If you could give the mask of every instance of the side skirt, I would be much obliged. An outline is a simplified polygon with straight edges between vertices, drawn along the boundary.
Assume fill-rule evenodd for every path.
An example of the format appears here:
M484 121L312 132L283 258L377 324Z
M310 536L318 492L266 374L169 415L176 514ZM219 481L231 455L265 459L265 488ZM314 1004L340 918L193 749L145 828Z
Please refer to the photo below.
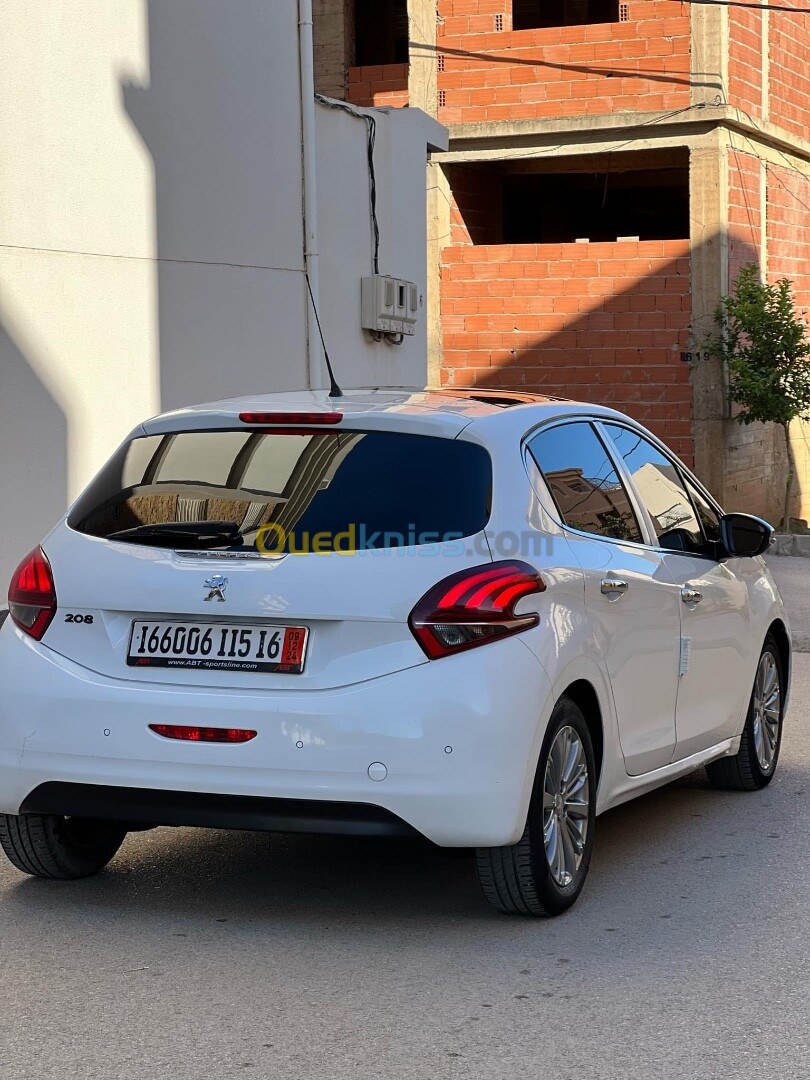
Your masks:
M601 793L596 812L600 814L612 808L664 785L701 767L712 761L725 756L735 756L739 751L741 736L736 736L688 757L648 773L636 777L626 776L611 792Z

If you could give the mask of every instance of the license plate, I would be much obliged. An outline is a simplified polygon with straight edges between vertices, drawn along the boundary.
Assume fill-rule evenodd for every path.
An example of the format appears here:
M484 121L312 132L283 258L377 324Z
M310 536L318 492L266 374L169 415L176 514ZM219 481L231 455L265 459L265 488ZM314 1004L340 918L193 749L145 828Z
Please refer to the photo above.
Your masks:
M210 670L224 670L297 674L303 671L309 628L297 626L216 624L138 621L134 623L126 663L133 666Z

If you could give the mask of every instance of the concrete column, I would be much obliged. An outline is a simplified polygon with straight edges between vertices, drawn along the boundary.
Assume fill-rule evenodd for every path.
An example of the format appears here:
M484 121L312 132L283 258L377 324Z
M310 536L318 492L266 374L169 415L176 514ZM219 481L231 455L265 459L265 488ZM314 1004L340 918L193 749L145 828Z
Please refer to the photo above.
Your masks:
M770 78L770 11L766 8L761 15L761 81L761 114L764 121L769 120Z
M692 78L691 99L693 104L704 103L713 103L719 98L721 103L728 103L729 23L728 7L710 4L706 5L695 4L690 6L691 32L691 72Z
M342 100L346 97L348 67L353 63L354 5L350 0L313 0L313 31L316 93Z
M437 74L437 0L408 0L410 56L409 81L409 103L411 107L419 108L436 118L438 107Z
M427 171L428 250L427 257L428 385L440 386L443 351L443 341L441 325L441 262L443 249L450 240L450 199L449 186L441 165L428 163ZM408 0L410 56L409 79L409 104L436 118L438 111L437 64L437 0Z
M719 361L704 359L706 343L716 334L714 316L722 296L728 293L728 168L727 147L721 134L716 132L706 138L704 145L693 149L690 156L691 232L692 349L702 357L692 367L693 421L696 472L718 498L723 501L726 474L725 421L728 411L725 374Z
M768 282L769 260L768 224L767 220L768 214L768 180L767 161L762 157L759 162L760 173L760 264L763 281Z
M429 163L427 168L428 176L428 197L427 201L428 221L427 300L428 340L428 381L430 386L440 386L443 355L443 341L441 321L441 266L443 249L450 242L451 220L451 198L449 185L443 168L437 164Z

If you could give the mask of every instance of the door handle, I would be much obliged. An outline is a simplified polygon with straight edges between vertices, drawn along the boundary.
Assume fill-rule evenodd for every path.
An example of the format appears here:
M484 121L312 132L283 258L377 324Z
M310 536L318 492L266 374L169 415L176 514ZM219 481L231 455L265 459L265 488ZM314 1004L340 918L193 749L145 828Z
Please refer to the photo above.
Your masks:
M623 595L628 589L628 583L623 580L615 578L603 578L601 581L601 592L610 598L617 599Z
M681 589L681 597L683 602L687 604L696 604L701 602L703 598L702 592L696 589L689 587L685 587Z

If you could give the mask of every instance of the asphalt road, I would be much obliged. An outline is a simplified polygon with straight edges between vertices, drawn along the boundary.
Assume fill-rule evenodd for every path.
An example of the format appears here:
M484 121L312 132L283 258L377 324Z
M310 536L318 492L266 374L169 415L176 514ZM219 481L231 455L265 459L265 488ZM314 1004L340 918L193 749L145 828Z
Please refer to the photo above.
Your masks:
M810 1075L810 825L809 655L797 656L793 702L779 772L769 790L753 795L715 793L701 773L602 816L589 882L579 904L561 920L536 922L498 916L481 899L469 860L411 843L162 830L131 837L107 871L93 880L73 884L32 881L0 864L0 1077L4 1080L219 1080L232 1076L297 1080L508 1080L607 1080L631 1078L798 1080Z

